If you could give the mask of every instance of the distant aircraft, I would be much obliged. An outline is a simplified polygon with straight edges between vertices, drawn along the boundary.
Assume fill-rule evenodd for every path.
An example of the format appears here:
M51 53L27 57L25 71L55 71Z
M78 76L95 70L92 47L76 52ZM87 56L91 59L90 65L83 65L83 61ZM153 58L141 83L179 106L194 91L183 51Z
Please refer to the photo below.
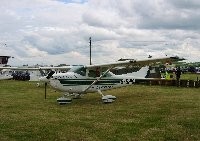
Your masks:
M0 80L12 79L13 78L11 74L8 72L10 71L4 68L3 68L1 69L0 70ZM2 67L6 66L10 57L11 56L0 56L0 67Z
M43 76L47 75L48 73L49 72L53 70L53 71L58 72L65 72L69 70L70 68L69 66L53 67L12 67L8 66L10 67L0 67L0 71L1 69L5 70L4 73L12 70L14 72L11 74L15 75L19 73L26 74L24 73L28 73L30 78L29 82L30 81L40 81L39 79ZM7 78L3 75L3 71L1 71L0 74L0 81L1 79L1 75L2 77L2 81L4 77L5 78ZM10 73L9 74L14 80L13 75L12 77Z
M94 92L98 92L102 97L103 104L104 103L111 103L115 101L116 97L112 95L103 95L102 91L125 86L133 84L135 81L135 79L146 79L144 74L139 77L135 76L115 75L111 72L109 71L112 69L116 67L121 67L136 66L141 67L155 64L159 63L174 62L185 60L184 58L180 58L176 56L177 57L169 57L153 59L151 57L150 59L138 60L130 59L132 60L123 60L118 62L96 65L88 65L82 66L84 65L76 66L66 66L65 69L69 69L70 70L65 73L55 73L55 71L51 71L48 75L40 78L40 82L41 81L45 82L46 87L46 83L50 83L51 86L55 89L60 91L64 93L64 95L56 100L61 104L71 103L72 99L72 97L76 98L80 98L82 94L83 95L87 93ZM31 68L34 69L46 69L44 68ZM53 69L52 67L48 67L48 69ZM9 68L12 69L20 69L18 68ZM27 70L29 69L27 68L23 68Z
M0 71L0 80L4 80L11 79L14 77L10 74L9 70L5 69L4 69Z
M149 54L148 58L152 58L151 54L150 56Z

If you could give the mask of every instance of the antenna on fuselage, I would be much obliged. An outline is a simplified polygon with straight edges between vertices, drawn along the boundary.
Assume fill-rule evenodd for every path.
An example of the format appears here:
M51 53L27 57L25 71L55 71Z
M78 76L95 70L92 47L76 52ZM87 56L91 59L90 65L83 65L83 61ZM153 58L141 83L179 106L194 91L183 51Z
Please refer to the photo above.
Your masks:
M92 65L91 56L91 37L89 37L89 41L90 51L90 65Z

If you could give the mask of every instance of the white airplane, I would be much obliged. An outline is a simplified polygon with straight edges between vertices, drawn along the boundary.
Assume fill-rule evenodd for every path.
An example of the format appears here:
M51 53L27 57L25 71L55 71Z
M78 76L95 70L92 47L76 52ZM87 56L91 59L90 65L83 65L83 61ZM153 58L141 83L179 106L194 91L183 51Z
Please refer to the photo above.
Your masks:
M5 69L4 69L0 71L0 80L8 80L13 78L13 76L11 75L9 70Z
M28 72L30 75L30 80L28 81L39 81L40 78L48 74L46 73L52 70L56 72L64 72L69 70L71 68L68 66L62 66L60 67L0 67L0 69L4 69L0 72L0 80L11 79L14 77L10 74L8 75L7 73L12 70L13 71L28 71Z
M4 68L2 69L0 69L0 80L4 80L11 79L14 77L10 74L9 70L8 70ZM7 65L8 61L10 57L11 56L0 56L0 67L5 67L3 66Z
M102 96L102 99L103 103L111 103L115 101L116 97L112 95L103 95L102 91L125 86L133 84L135 81L135 79L146 79L144 74L143 77L118 75L114 75L114 74L110 72L110 70L116 67L126 66L137 66L141 67L158 63L174 62L178 61L185 60L184 58L180 58L176 56L177 57L168 57L155 59L141 60L129 60L112 63L96 65L74 66L70 66L70 70L68 72L64 73L56 73L52 71L46 76L39 79L44 82L49 82L51 86L55 89L60 91L64 93L64 95L56 100L61 104L71 103L72 99L71 97L74 96L74 98L79 98L86 93L97 92Z

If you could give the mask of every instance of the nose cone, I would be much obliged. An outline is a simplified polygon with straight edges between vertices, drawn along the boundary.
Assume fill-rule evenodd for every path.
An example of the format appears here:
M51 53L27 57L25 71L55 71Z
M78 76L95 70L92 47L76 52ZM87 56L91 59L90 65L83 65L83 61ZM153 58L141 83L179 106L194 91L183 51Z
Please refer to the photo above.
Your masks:
M49 78L48 80L44 75L44 77L40 77L39 80L39 81L44 82L49 82Z

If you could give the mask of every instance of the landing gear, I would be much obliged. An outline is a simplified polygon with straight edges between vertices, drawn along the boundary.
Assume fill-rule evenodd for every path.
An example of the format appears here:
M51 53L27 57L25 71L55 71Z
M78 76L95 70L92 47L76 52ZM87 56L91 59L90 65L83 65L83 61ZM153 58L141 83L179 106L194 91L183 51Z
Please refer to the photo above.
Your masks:
M72 101L72 96L74 100L75 99L80 99L81 98L81 94L75 93L71 94L67 93L68 94L65 94L61 97L57 99L57 102L61 105L70 104ZM98 92L102 97L102 102L105 103L105 104L114 102L116 100L116 96L110 95L103 95L103 94L99 89Z
M63 97L65 96L58 98L57 101L60 105L63 105L71 103L72 99L67 97Z
M66 94L65 94L61 97L57 99L57 102L61 105L70 104L72 102L72 98L70 97L73 97L73 99L81 99L81 95L77 93L70 94L68 93Z
M112 95L106 95L102 97L103 104L104 102L105 104L108 103L113 103L111 102L115 101L116 97Z
M98 92L102 97L102 102L106 104L107 103L112 103L114 100L115 102L116 96L110 95L103 95L103 94L99 89Z

